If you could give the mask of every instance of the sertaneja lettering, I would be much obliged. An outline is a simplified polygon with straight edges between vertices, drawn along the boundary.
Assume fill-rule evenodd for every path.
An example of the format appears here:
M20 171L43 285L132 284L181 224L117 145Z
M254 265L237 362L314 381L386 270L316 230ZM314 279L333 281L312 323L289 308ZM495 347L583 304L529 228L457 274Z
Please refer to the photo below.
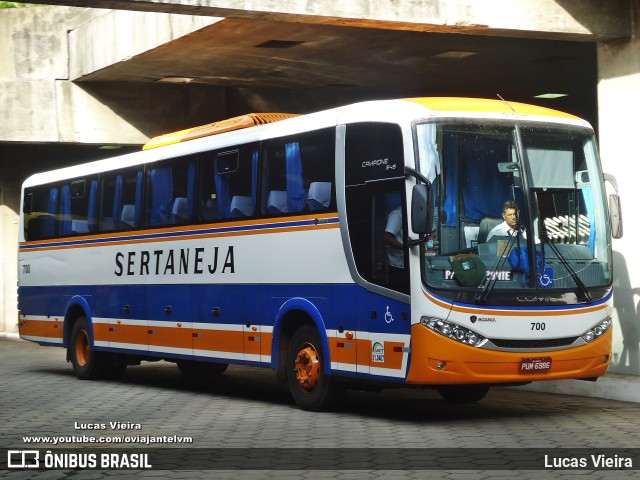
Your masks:
M166 249L149 251L145 250L139 251L117 252L115 256L115 267L114 274L118 276L183 275L193 274L197 275L218 273L223 274L235 274L234 246L222 247L217 247L206 249L202 247L182 249Z

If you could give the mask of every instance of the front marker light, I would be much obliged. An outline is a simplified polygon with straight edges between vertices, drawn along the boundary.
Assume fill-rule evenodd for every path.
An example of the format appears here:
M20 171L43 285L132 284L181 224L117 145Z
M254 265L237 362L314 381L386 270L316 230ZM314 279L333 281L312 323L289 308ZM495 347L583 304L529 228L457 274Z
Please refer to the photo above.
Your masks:
M471 330L456 324L434 317L421 317L421 324L433 331L446 337L467 345L478 347L482 346L487 341L486 338Z
M589 343L599 338L611 328L612 323L610 317L606 318L599 323L583 334L582 337L587 343Z

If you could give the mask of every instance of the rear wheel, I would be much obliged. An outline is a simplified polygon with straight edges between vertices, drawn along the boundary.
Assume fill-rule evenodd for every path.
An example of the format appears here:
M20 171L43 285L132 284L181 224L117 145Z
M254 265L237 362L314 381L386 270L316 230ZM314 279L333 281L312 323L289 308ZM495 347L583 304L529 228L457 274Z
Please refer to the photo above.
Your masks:
M477 402L483 399L491 387L483 385L451 385L449 386L442 386L438 388L439 394L446 400L452 403L472 403Z
M303 325L296 330L291 339L287 354L286 367L288 384L293 398L297 405L304 410L315 411L323 410L332 406L335 402L337 394L337 388L332 377L326 374L323 367L324 359L324 354L319 334L315 328L309 325Z
M95 351L92 345L89 330L89 324L87 318L83 316L77 319L72 329L70 343L68 349L70 359L77 378L84 380L98 378L104 376L108 371L109 364L107 354Z

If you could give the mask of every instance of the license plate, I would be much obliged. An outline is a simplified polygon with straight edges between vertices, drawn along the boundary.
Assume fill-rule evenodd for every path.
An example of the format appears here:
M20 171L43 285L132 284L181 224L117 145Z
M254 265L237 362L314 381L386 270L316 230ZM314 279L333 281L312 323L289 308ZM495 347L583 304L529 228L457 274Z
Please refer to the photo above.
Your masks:
M547 372L551 369L552 359L551 357L536 357L534 358L522 358L520 362L520 373L526 374L533 373L543 373Z

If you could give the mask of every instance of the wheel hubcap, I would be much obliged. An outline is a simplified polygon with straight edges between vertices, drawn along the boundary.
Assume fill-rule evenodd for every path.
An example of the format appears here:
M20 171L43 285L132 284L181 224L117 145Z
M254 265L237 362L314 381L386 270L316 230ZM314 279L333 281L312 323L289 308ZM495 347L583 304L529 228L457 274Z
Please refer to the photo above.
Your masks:
M75 349L76 359L79 366L84 367L88 362L90 351L90 346L88 334L85 330L81 330L78 335L76 342Z
M314 389L320 380L320 364L317 352L312 345L305 345L299 352L295 360L295 364L296 378L300 386L309 392Z

